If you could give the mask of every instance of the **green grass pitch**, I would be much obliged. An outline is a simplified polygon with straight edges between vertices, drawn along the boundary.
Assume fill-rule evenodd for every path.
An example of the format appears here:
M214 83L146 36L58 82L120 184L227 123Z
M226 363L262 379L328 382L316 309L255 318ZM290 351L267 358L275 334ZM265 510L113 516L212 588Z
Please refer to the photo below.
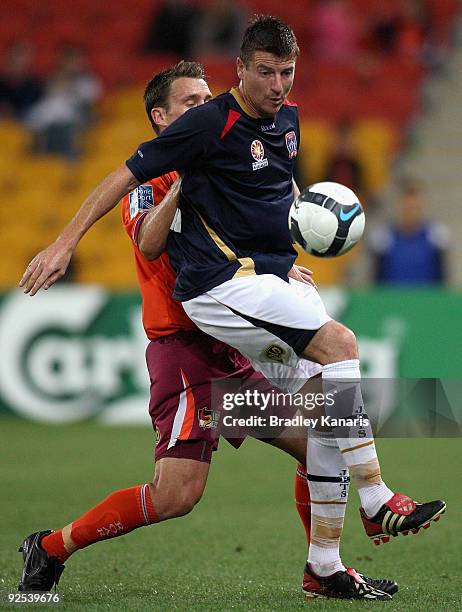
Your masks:
M386 610L460 610L460 512L462 505L460 470L460 439L399 439L378 441L383 473L390 486L425 501L440 496L448 501L448 511L441 521L416 535L402 536L383 546L375 547L365 536L359 518L356 492L351 492L342 547L343 560L369 576L392 577L400 582L400 591L390 603L347 602L327 600L306 601L299 590L306 553L304 534L293 503L293 478L295 463L275 448L250 440L237 452L222 441L220 451L215 454L205 496L191 515L139 530L124 537L95 545L77 553L68 561L60 585L64 610L274 610L347 610L386 606ZM23 537L34 530L62 527L114 490L150 480L152 469L152 432L147 428L105 428L90 424L62 427L43 426L6 419L0 421L2 433L0 591L16 591L21 565L17 549Z

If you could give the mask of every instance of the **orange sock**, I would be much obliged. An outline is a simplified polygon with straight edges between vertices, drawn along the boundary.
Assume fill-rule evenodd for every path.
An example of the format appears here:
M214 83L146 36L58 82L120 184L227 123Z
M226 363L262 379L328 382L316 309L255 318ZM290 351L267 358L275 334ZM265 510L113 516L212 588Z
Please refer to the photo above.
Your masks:
M139 527L157 522L158 518L153 506L149 490L149 486L147 484L116 491L111 495L73 522L70 527L70 547L65 548L67 543L63 537L63 530L56 531L42 539L41 545L46 552L64 562L75 549L81 549L95 542L123 535ZM67 550L71 547L73 550Z
M71 553L65 548L62 533L62 529L57 531L53 531L50 535L44 537L40 543L42 548L51 556L57 558L60 562L64 563L70 555Z
M305 468L300 463L296 469L294 492L295 490L295 501L297 509L305 530L308 547L310 543L311 523L311 504L306 472Z

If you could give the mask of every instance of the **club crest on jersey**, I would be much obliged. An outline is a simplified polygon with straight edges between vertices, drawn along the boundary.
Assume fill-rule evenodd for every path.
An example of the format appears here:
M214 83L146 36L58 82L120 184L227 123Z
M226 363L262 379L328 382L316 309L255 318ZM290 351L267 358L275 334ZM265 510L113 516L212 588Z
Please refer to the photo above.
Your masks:
M285 138L287 148L288 150L290 160L291 159L297 156L298 149L297 148L297 140L296 135L294 131L293 131L286 133Z
M268 160L264 156L265 154L263 144L258 140L254 140L251 144L251 153L252 157L256 160L252 165L253 171L258 170L267 166L268 166Z
M199 408L198 413L199 426L203 429L208 429L217 428L218 424L219 417L219 413L207 407Z
M269 361L279 363L285 363L287 359L288 355L286 350L282 347L275 344L271 344L265 348L262 352L262 356L265 361Z
M159 442L161 434L159 429L157 425L155 427L155 443L156 447Z
M153 185L141 185L129 194L130 218L134 218L138 213L144 210L148 210L154 206Z

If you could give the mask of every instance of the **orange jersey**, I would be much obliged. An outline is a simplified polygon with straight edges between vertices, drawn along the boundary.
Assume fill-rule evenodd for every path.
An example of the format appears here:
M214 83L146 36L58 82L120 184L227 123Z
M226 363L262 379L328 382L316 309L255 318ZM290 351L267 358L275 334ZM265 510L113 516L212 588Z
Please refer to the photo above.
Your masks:
M169 260L168 254L164 251L160 257L155 260L148 260L141 253L138 247L138 236L142 221L152 207L159 204L177 178L177 173L171 172L142 185L123 198L121 208L122 220L124 227L131 239L133 244L138 280L142 296L142 315L143 323L148 339L153 340L180 331L197 330L196 326L187 316L180 302L176 301L172 297L176 276Z

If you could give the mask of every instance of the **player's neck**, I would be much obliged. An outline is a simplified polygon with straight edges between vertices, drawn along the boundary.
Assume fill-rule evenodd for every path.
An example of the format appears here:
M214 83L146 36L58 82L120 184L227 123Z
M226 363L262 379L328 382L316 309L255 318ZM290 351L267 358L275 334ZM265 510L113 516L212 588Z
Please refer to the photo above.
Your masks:
M246 94L245 89L244 91L242 80L237 89L239 93L243 103L244 103L243 108L247 114L254 118L259 119L268 118L261 113L254 105L251 100Z

